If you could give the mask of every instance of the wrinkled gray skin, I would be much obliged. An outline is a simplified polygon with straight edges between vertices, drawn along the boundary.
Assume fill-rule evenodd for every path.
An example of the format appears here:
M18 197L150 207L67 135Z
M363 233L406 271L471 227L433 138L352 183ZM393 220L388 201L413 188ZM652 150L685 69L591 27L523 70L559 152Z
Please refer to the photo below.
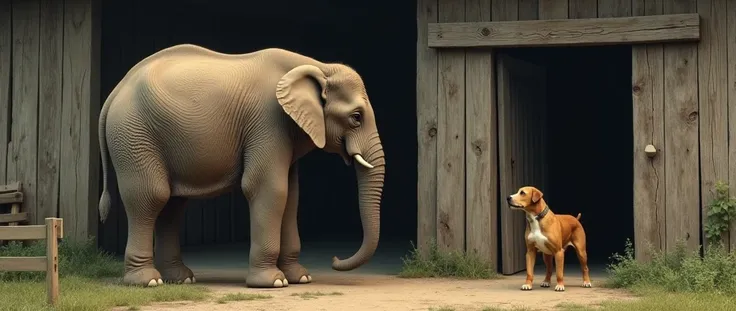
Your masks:
M354 163L359 189L359 205L364 235L361 247L352 257L344 260L333 258L332 269L346 271L359 267L372 257L379 241L379 208L384 178L384 155L373 112L362 79L353 69L341 64L324 63L283 49L266 49L247 54L229 55L188 44L174 46L155 53L133 67L111 93L103 106L99 121L99 134L105 186L99 204L101 221L105 221L111 206L110 189L117 185L128 218L129 228L125 256L125 283L154 287L165 282L192 283L196 281L192 272L181 260L179 234L186 199L218 196L238 186L248 200L250 208L250 261L246 284L250 287L281 287L296 283L309 283L313 278L299 262L300 240L297 226L298 174L297 160L315 148L341 155L347 166ZM154 231L156 241L155 258L153 246Z

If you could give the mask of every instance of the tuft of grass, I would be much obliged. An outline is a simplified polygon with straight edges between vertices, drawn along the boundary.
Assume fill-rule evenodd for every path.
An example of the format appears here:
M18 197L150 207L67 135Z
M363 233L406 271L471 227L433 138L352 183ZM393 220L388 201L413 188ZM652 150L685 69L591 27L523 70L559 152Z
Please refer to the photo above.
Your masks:
M736 304L736 297L713 293L686 293L682 292L678 293L671 292L660 289L651 289L637 288L633 291L641 297L634 300L617 300L605 301L598 305L594 306L586 306L577 304L567 303L558 305L556 309L563 311L654 311L660 310L677 311L707 310L710 311L727 311L734 310L734 304Z
M613 254L613 263L607 268L609 275L609 286L616 288L635 288L639 287L661 289L667 292L681 292L723 294L736 295L736 251L727 252L721 244L710 245L702 257L697 251L688 252L683 243L679 243L673 252L649 251L652 255L652 260L645 263L636 261L634 257L634 250L631 241L627 240L624 254Z
M170 284L152 288L129 286L122 283L122 276L124 272L123 263L109 254L98 250L92 239L81 243L66 240L59 243L59 255L60 297L58 307L52 308L46 304L46 295L45 272L0 272L0 293L12 293L12 299L0 299L0 310L19 311L53 310L60 311L71 310L87 311L108 310L114 307L125 307L129 310L139 310L140 306L158 302L187 301L202 301L210 296L209 290L205 287L196 284L180 285ZM43 240L24 247L22 243L12 242L0 247L0 256L5 257L45 256L45 244Z
M217 299L217 303L223 304L232 301L249 301L256 300L269 299L274 296L268 295L259 294L239 293L229 293Z
M473 253L459 252L448 252L440 251L435 242L428 243L427 253L423 254L415 247L408 256L402 258L403 264L402 270L399 274L399 277L408 278L446 277L472 279L491 279L498 278L498 275L491 265L489 261Z
M82 242L76 242L72 240L62 240L59 244L59 273L60 277L71 276L71 275L90 278L122 277L124 271L124 267L122 262L114 258L111 254L98 250L93 239ZM0 247L0 257L15 257L46 256L46 246L45 241L36 241L25 246L20 242L12 241L7 244ZM45 280L45 272L28 272L0 271L0 281L4 282L21 281L40 281Z
M290 295L292 296L296 296L300 297L304 299L312 299L316 298L320 296L334 296L343 295L343 293L334 291L336 292L325 293L321 292L308 292L294 293Z
M454 311L455 309L453 308L444 306L445 307L431 307L427 310L432 311Z

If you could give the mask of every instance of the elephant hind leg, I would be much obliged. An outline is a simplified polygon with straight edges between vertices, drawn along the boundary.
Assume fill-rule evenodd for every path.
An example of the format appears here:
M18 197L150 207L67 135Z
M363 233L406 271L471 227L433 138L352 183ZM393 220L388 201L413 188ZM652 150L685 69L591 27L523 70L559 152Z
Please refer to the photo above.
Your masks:
M123 171L119 173L121 183L119 183L120 195L124 205L128 220L128 236L124 260L125 268L124 283L132 285L156 286L164 283L158 270L154 268L153 253L153 233L156 220L159 214L168 201L170 193L168 180L162 165L158 167L146 167L145 170L129 171Z
M154 261L156 269L161 273L164 282L179 283L192 283L196 282L193 272L183 263L180 250L180 228L185 212L186 198L178 197L171 197L157 218L155 228L155 257Z

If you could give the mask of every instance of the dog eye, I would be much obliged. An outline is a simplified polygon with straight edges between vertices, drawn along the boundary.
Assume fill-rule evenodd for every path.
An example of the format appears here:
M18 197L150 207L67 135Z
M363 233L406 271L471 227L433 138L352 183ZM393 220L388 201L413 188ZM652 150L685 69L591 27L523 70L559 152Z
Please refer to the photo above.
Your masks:
M522 191L521 190L520 195L524 196L522 195L525 195L525 193L526 192Z

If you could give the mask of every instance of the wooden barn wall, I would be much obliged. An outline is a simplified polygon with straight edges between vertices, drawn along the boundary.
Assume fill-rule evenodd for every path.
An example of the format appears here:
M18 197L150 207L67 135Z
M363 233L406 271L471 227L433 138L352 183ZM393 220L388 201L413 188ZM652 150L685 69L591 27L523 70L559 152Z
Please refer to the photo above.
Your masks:
M63 217L66 238L83 239L97 234L97 203L99 199L99 156L96 127L99 110L99 80L97 26L92 0L68 0L62 1L40 0L0 0L0 184L21 181L24 194L24 202L21 209L29 213L30 223L43 224L45 217Z
M736 100L736 2L723 0L417 0L418 37L417 42L418 245L434 240L444 249L476 251L495 259L498 245L494 236L498 208L495 123L495 85L490 50L472 49L432 49L427 47L427 23L489 20L498 21L619 17L698 12L701 17L701 39L699 43L637 45L632 48L632 94L634 102L634 144L635 234L638 255L642 256L647 244L664 249L672 249L680 239L692 249L700 245L707 204L713 199L712 190L716 181L726 181L736 187L736 120ZM659 156L648 159L642 150L648 144L656 145ZM724 239L736 248L736 221Z

